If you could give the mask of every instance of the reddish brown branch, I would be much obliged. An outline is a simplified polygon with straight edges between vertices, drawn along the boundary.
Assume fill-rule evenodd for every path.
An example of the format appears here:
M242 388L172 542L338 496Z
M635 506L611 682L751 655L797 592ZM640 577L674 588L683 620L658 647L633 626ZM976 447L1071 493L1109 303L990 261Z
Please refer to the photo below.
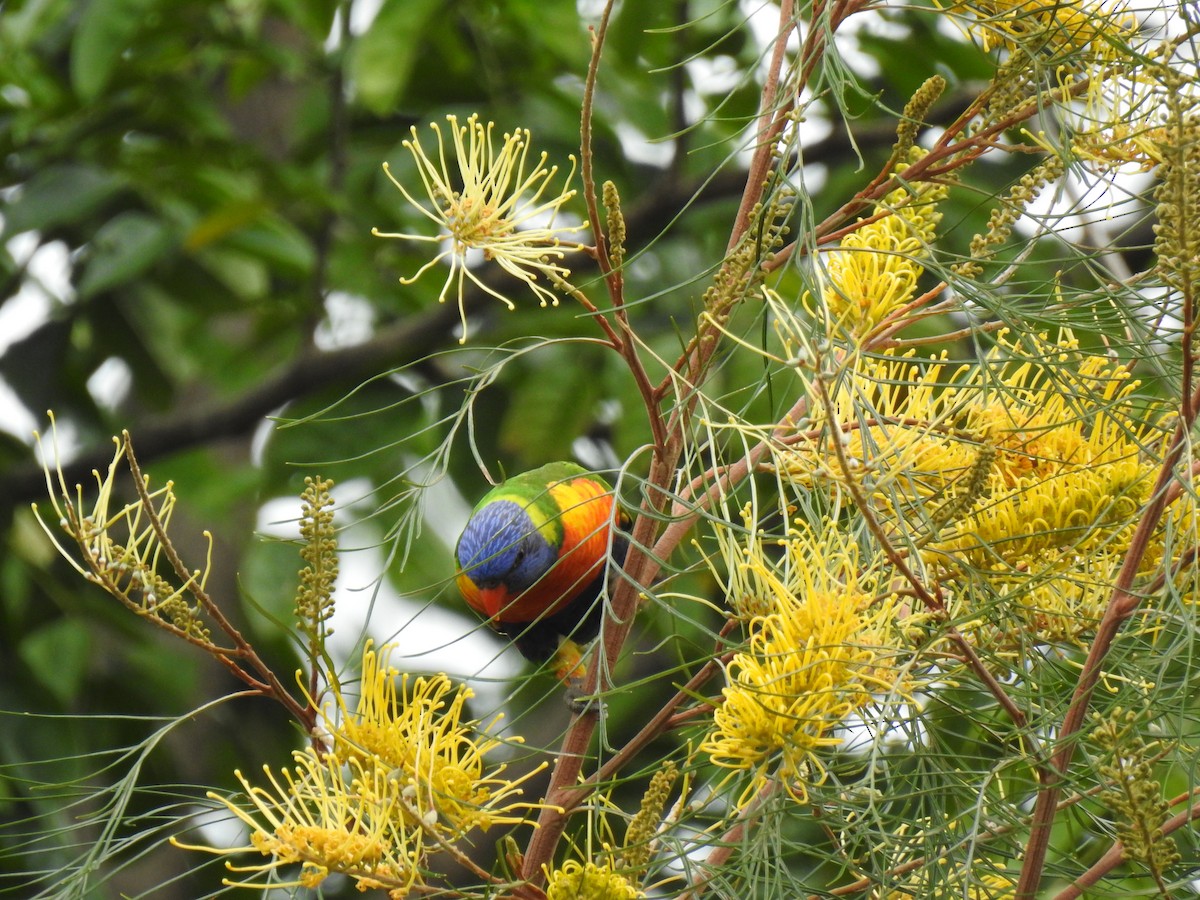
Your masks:
M612 595L605 620L602 645L589 666L584 689L588 694L602 694L608 686L606 680L623 646L637 610L640 592L652 583L662 564L686 531L668 527L656 543L655 534L662 515L672 501L670 485L685 444L686 429L699 396L698 389L718 344L719 333L715 326L701 323L690 347L674 369L674 374L685 387L666 425L664 438L655 442L646 483L647 492L631 536L631 548L625 564L625 576ZM584 714L574 718L563 743L538 824L525 855L523 877L537 885L543 882L542 866L549 861L566 825L567 814L556 809L559 798L572 799L597 719L596 714ZM785 0L781 7L781 25L774 55L774 67L767 75L762 115L770 118L785 54L786 40L794 26L791 0ZM771 158L771 146L761 143L757 153L759 178L753 162L742 206L749 211L761 196ZM660 414L657 406L646 409L652 421ZM779 134L784 119L774 118L779 129L767 133ZM653 391L649 400L664 395L662 391ZM733 244L741 226L735 224ZM670 531L672 543L662 540ZM592 57L598 59L599 42ZM672 382L670 378L663 383L664 390Z
M727 247L730 252L738 243L749 226L752 208L761 200L764 185L772 164L775 145L794 103L792 97L777 107L777 96L786 53L787 40L795 27L794 0L783 0L780 5L780 25L774 44L771 61L761 94L760 105L760 123L757 143L749 168L741 201ZM814 4L814 19L818 9Z
M261 694L277 701L295 717L309 735L314 731L317 711L308 705L302 706L283 686L275 674L228 619L218 605L199 584L194 574L188 570L170 539L148 493L147 482L139 466L128 431L122 433L126 457L142 508L170 565L185 588L196 600L216 625L233 643L237 656L249 664L257 676L237 665L224 653L212 654L245 683Z
M556 795L556 803L566 814L574 809L588 797L596 785L601 784L615 776L623 768L649 743L676 724L675 711L683 704L694 698L696 691L720 669L722 660L727 660L728 655L721 655L720 650L725 638L736 626L736 620L728 620L718 636L717 649L712 659L705 663L649 721L615 754L573 792L561 792Z
M1124 845L1119 841L1115 841L1105 854L1082 874L1068 887L1056 894L1053 900L1075 900L1085 895L1086 891L1097 884L1124 860ZM1189 808L1167 820L1160 828L1164 838L1192 821L1200 818L1200 803L1195 803ZM1173 798L1168 806L1174 806L1193 798L1200 792L1200 787Z
M1016 895L1017 900L1033 900L1042 876L1057 805L1075 750L1078 734L1086 717L1094 689L1101 675L1103 663L1124 623L1139 607L1142 598L1133 591L1133 583L1167 506L1168 488L1176 476L1176 469L1189 442L1193 419L1182 414L1185 409L1194 417L1196 406L1184 402L1180 418L1164 458L1149 501L1144 508L1115 582L1113 592L1090 648L1066 714L1058 730L1058 747L1042 780L1033 812L1031 829Z
M876 518L854 475L839 435L831 433L830 440L843 475L843 479L866 526L878 542L888 560L930 612L936 613L942 621L946 622L946 609L939 593L931 592L909 567L905 558L893 545ZM972 645L954 626L947 623L947 634L961 650L968 664L1012 720L1024 744L1030 748L1032 756L1038 761L1035 767L1041 777L1043 767L1041 749L1033 736L1029 733L1027 718L975 651ZM826 389L824 379L818 375L815 387L825 409L826 417L831 429L840 430L835 409Z

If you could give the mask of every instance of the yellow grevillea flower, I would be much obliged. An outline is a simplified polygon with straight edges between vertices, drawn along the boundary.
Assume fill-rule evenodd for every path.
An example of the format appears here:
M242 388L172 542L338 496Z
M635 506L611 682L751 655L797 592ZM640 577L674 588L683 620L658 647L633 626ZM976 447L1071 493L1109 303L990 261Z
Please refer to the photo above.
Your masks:
M484 830L492 825L524 821L516 811L528 809L528 804L510 801L521 792L519 785L542 769L538 768L515 780L503 778L504 764L489 769L484 757L502 743L486 734L501 716L497 716L480 734L473 723L463 722L465 704L474 694L468 687L455 688L444 674L411 679L399 673L387 663L393 647L386 645L377 653L368 644L363 657L361 692L355 712L350 713L340 692L335 695L339 714L336 722L331 722L335 754L385 768L393 780L403 788L408 812L445 840L455 840L475 827ZM521 743L515 736L509 743Z
M744 528L744 535L729 527L719 526L714 529L718 560L706 559L715 578L724 582L724 595L731 610L746 622L757 616L767 615L774 611L774 599L777 589L788 590L783 585L788 577L762 565L758 558L761 554L757 515L752 503L747 503L740 512Z
M137 614L149 618L196 643L211 643L210 629L203 623L199 606L189 602L188 589L194 585L203 590L210 572L212 541L207 533L209 556L202 570L193 571L182 584L164 557L162 543L147 508L151 510L164 532L169 528L176 502L171 481L147 493L149 508L138 501L122 505L114 505L114 486L125 461L126 447L124 439L114 437L115 453L103 477L94 471L97 492L89 502L81 485L69 489L61 468L56 439L48 452L38 435L37 440L43 456L48 495L59 528L75 542L75 550L69 550L60 542L57 530L49 526L36 506L35 517L60 554L86 579L97 584Z
M933 829L931 818L920 817L899 824L892 833L889 843L876 849L876 853L888 860L890 877L887 889L879 891L879 896L888 900L1004 900L1015 894L1016 878L1003 871L1002 860L985 857L965 858L948 849L960 850L973 846L972 821L961 817L943 822ZM875 880L879 875L865 871L861 873Z
M614 870L610 862L599 865L589 860L583 863L570 859L559 869L549 874L546 890L547 900L638 900L647 896L631 884L626 877Z
M822 292L822 301L835 329L859 337L864 336L889 315L911 300L924 268L918 260L927 255L941 217L935 205L947 194L945 186L925 184L911 192L906 188L900 188L888 195L876 208L884 217L863 225L843 239L838 249L827 256L825 264L825 286ZM806 306L812 307L810 294L803 299Z
M805 800L807 783L819 783L825 774L815 751L842 742L836 728L873 701L873 694L906 689L898 683L898 673L888 667L896 618L894 601L876 601L874 592L861 578L854 550L831 534L824 539L798 532L786 539L783 563L770 558L761 543L752 543L742 558L729 560L730 569L740 567L754 571L745 584L757 584L767 594L756 605L773 610L750 620L748 648L736 654L727 667L727 685L714 715L713 729L700 747L717 766L754 773L738 803L745 804L776 772L794 798Z
M901 887L889 891L883 896L888 900L954 900L1006 900L1015 896L1016 880L1006 875L995 873L987 873L980 876L970 875L968 884L941 881L931 886L928 872L921 871Z
M558 170L556 166L546 167L547 153L530 162L530 131L521 129L503 135L497 148L493 123L484 124L473 114L461 126L454 115L447 116L451 162L447 158L447 141L439 124L431 123L438 145L433 159L422 146L414 126L411 139L403 142L414 158L427 199L417 200L384 164L384 172L409 203L437 226L437 234L387 233L373 229L375 236L438 244L440 250L412 276L400 281L408 285L445 260L450 266L438 300L444 302L452 284L456 284L465 342L464 278L504 303L511 311L516 305L507 297L485 284L472 270L470 254L476 251L482 259L494 261L507 273L525 283L543 305L557 305L558 299L537 277L569 277L569 270L560 263L567 250L583 249L579 243L562 240L561 235L582 230L585 226L557 227L554 222L563 205L576 193L568 188L575 166L557 193L549 188Z
M1071 146L1077 157L1102 169L1121 168L1127 171L1135 168L1146 171L1164 163L1171 140L1170 130L1163 123L1168 120L1167 98L1171 90L1162 80L1159 69L1139 64L1135 67L1131 64L1128 71L1117 71L1106 77L1093 77L1082 104L1062 109L1062 114L1070 124L1072 136ZM1128 61L1140 60L1140 54L1131 54Z
M1028 52L1048 52L1057 57L1085 49L1102 59L1118 58L1121 54L1120 43L1126 40L1136 27L1136 17L1118 8L1091 0L966 0L962 3L946 4L948 9L970 11L978 22L970 30L981 39L985 50L1002 47L1011 50L1023 48Z
M611 789L594 794L587 810L586 840L574 848L574 853L582 859L570 859L556 869L543 865L543 871L547 879L546 896L549 900L637 900L647 895L642 889L642 881L657 850L657 836L664 825L663 812L679 772L675 762L669 761L654 770L637 812L629 817L613 802ZM617 842L612 826L613 819L626 823L623 841ZM613 850L623 842L620 852Z
M270 885L280 885L278 869L300 863L300 872L283 884L313 887L334 871L351 877L361 889L384 888L401 898L424 879L426 854L462 840L474 828L485 829L494 823L523 821L516 811L529 805L514 801L522 782L540 769L514 780L501 778L505 766L487 768L482 757L500 742L478 734L474 723L463 721L464 703L472 694L466 687L454 688L444 674L395 684L397 672L386 664L392 648L386 644L377 654L369 645L364 653L362 693L354 713L350 713L338 685L333 685L336 713L326 716L332 749L296 751L294 768L276 775L264 766L270 789L254 786L238 772L252 808L246 809L235 799L212 794L251 829L250 845L226 849L189 847L223 855L257 852L269 860L249 867L226 863L231 871L273 875ZM229 881L231 886L262 887L267 882Z
M971 482L970 473L979 460L983 444L953 427L961 413L955 402L961 398L949 391L947 384L968 377L972 368L950 364L943 359L918 359L911 353L903 357L856 358L856 368L827 389L836 422L829 423L824 404L813 390L812 415L806 431L812 439L797 443L794 450L777 455L776 463L785 475L802 484L841 482L853 477L881 502L881 511L894 521L922 522L953 497L952 490L966 491ZM839 441L850 471L845 471L832 442Z
M996 449L981 496L931 542L928 553L950 559L955 565L991 568L1029 559L1052 548L1070 548L1073 553L1086 553L1108 546L1123 549L1137 511L1146 499L1157 463L1144 452L1153 432L1139 425L1129 396L1138 386L1124 369L1105 357L1080 355L1074 340L1068 336L1056 347L1046 349L1051 366L1022 362L991 369L1001 382L999 391L983 392L980 372L958 387L957 393L973 392L978 400L967 409L961 429Z
M270 789L252 785L241 772L234 772L244 788L251 807L246 809L232 799L209 793L210 798L220 801L250 829L250 845L221 849L191 845L172 839L178 847L231 856L255 852L269 858L265 862L247 865L226 864L231 872L247 874L248 878L226 879L226 885L251 888L317 886L331 873L347 874L363 890L375 888L393 890L399 898L421 879L419 867L426 850L421 826L405 813L401 787L382 767L364 767L356 760L345 762L333 754L322 754L310 749L293 753L296 765L275 775L266 765L263 770ZM281 877L277 870L297 864L301 867L293 877ZM253 876L269 876L255 881Z
M1132 395L1138 383L1108 357L1085 354L1069 334L1052 343L1041 337L1013 343L1001 335L994 350L978 365L954 365L942 359L888 358L865 362L839 385L832 402L838 422L830 424L820 412L812 432L822 437L779 458L783 471L803 483L854 481L869 494L898 544L913 545L940 580L989 584L993 595L1024 610L1025 624L1048 641L1080 634L1095 623L1113 568L1126 548L1159 464L1146 449L1158 435L1155 426L1141 424ZM844 468L828 441L838 439L851 466Z

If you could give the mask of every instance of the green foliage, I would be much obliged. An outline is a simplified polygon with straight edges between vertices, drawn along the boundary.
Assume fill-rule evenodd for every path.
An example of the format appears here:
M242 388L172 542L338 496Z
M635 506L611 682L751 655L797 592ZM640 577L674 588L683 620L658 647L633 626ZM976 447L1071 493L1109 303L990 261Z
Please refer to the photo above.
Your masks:
M536 846L523 826L506 833L534 859L584 877L712 896L783 897L834 890L884 897L1006 896L1029 851L1032 802L1052 805L1051 782L1061 774L1040 894L1068 896L1077 877L1100 897L1185 890L1196 836L1181 824L1169 841L1153 829L1195 803L1189 759L1197 737L1194 518L1169 514L1136 574L1142 605L1106 651L1098 707L1144 708L1163 745L1114 731L1096 767L1051 755L1097 631L1091 612L1059 616L1082 624L1076 644L1035 630L1050 601L1089 580L985 548L1012 571L930 562L955 529L1003 511L1000 467L1065 463L1034 443L1064 423L1034 421L1015 448L969 429L977 400L1025 396L986 356L1012 328L1014 355L1044 356L1054 383L1073 386L1066 423L1114 408L1140 461L1161 464L1193 370L1189 182L1195 178L1194 47L1182 38L1168 56L1117 31L1097 50L1064 25L1021 44L1048 4L987 3L859 9L857 3L801 4L786 63L772 70L776 8L715 0L617 3L606 31L590 115L592 186L577 174L563 225L587 220L586 193L611 180L626 223L619 277L584 251L565 258L578 294L543 310L521 285L472 257L471 271L518 308L468 288L469 344L459 348L453 297L437 305L444 268L406 284L438 245L374 240L370 230L428 234L431 226L383 177L382 162L417 195L421 183L404 142L449 114L495 120L498 134L524 128L563 174L580 155L580 106L603 5L562 0L389 0L380 5L319 0L28 0L0 4L0 371L15 404L0 450L0 770L0 887L22 896L215 896L230 873L166 843L217 792L240 790L232 771L280 770L317 722L303 692L357 686L360 638L399 641L393 664L415 673L455 663L475 683L474 716L505 709L514 774L574 747L602 788L570 813L563 843ZM886 543L950 609L934 615L911 582L889 568L879 600L899 590L916 687L904 684L855 740L813 752L806 804L778 790L739 812L735 798L753 782L695 752L730 681L721 675L759 627L735 613L728 539L763 573L780 567L801 523L834 525L872 572ZM463 617L450 553L463 514L499 478L573 456L607 473L628 509L643 511L642 550L659 576L628 593L617 654L597 667L610 692L593 736L559 701L560 686L527 670L478 624ZM204 647L152 631L168 611L130 612L51 552L26 504L45 501L46 483L24 422L57 412L67 483L93 495L112 458L111 436L128 429L153 488L173 478L180 508L170 533L186 569L209 572L204 590L249 642L297 708L273 705ZM936 293L893 332L853 345L828 317L835 247L851 233L865 234L903 182L946 187L934 246L889 256L919 263L913 294ZM915 420L867 396L854 366L893 359L907 348L981 367L980 387L951 412L930 413L923 439L962 453L969 486L924 472L855 483L843 469L868 459L888 475L889 441ZM338 483L336 527L323 520L305 629L293 623L304 480L321 475ZM1145 380L1129 397L1101 398L1081 389L1053 343L1068 332ZM521 855L496 862L494 832L432 865L454 890L483 883L470 866L522 876ZM736 253L727 252L763 115L791 109L751 196ZM1119 172L1134 141L1168 154L1175 186L1158 194ZM1099 120L1118 100L1087 95L1087 79L1123 66L1119 123L1141 123L1132 136ZM1117 547L1138 520L1113 500L1087 546ZM1163 3L1135 9L1159 35L1180 38L1188 24ZM1155 67L1178 70L1170 115L1142 115L1154 105ZM894 181L901 148L958 148ZM805 481L783 459L808 447L825 468ZM1128 871L1104 861L1114 835L1138 847ZM325 647L333 572L339 613L352 615ZM135 479L115 487L111 510L136 508ZM1184 456L1172 509L1195 500ZM1175 261L1167 279L1151 257L1157 202L1161 256ZM1047 547L1071 543L1075 522L1039 535ZM837 431L821 392L852 407ZM782 91L760 110L765 72L777 73ZM712 487L759 448L744 480ZM939 100L912 98L933 76L946 82ZM1136 769L1138 790L1123 798L1111 788ZM663 707L672 718L651 736L641 729ZM1023 719L980 677L993 672ZM323 896L352 896L352 884L328 881ZM189 595L179 617L203 613L203 600ZM901 401L917 389L892 371ZM1129 496L1149 497L1152 470ZM239 644L223 658L249 665Z

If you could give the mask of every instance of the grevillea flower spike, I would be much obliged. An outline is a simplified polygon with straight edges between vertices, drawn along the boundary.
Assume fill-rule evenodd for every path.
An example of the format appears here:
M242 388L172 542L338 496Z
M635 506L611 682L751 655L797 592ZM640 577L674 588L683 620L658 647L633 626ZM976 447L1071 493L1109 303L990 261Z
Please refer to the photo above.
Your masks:
M567 251L584 249L580 243L562 239L561 235L583 230L586 226L559 227L555 222L561 208L576 192L568 187L574 173L576 160L557 194L549 189L559 167L546 165L548 155L543 151L532 164L529 159L530 132L523 128L503 135L498 148L494 139L495 123L484 124L473 114L461 126L455 116L449 114L449 142L438 123L430 123L439 145L434 159L424 151L414 126L411 139L402 143L412 153L427 199L418 201L384 164L384 172L409 203L437 226L437 234L387 233L372 229L376 236L438 244L439 252L410 277L401 279L402 284L411 284L440 262L447 261L450 267L438 299L443 302L454 284L463 326L462 344L466 339L466 314L464 304L464 278L512 309L515 303L482 281L471 268L471 253L477 251L484 260L496 261L504 271L527 284L543 306L558 304L558 299L538 278L565 279L571 272L560 263ZM447 143L453 156L448 160Z

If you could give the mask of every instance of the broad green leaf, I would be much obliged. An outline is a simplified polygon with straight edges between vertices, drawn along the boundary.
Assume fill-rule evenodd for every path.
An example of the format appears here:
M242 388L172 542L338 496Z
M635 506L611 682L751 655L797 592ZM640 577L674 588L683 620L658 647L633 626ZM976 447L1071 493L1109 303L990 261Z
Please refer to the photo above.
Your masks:
M228 240L230 246L260 258L273 267L276 275L307 276L315 262L315 253L307 238L296 228L283 219L271 217L265 217L249 226L231 233Z
M208 529L225 541L240 542L239 528L249 528L248 524L240 520L230 518L229 512L237 507L237 500L256 497L263 473L258 468L204 449L172 455L169 460L154 464L154 474L164 480L170 479L177 485L176 492L180 503L186 508L190 521L196 523L197 534L200 528Z
M72 87L83 101L95 100L106 88L118 62L150 19L153 8L158 5L158 0L90 0L81 17L71 46L70 72Z
M265 294L269 285L270 274L266 266L262 261L242 252L218 247L209 247L196 254L196 259L218 280L235 295L245 299L257 298Z
M85 678L91 642L88 623L81 619L61 619L36 629L23 637L17 650L22 660L33 672L37 680L64 705L68 705L77 695Z
M184 242L185 249L194 252L211 245L230 247L261 259L290 275L307 276L316 258L308 239L299 229L283 218L271 214L260 199L243 201L236 201L219 208L196 223L188 232Z
M79 283L80 296L87 297L123 284L140 275L164 254L174 242L171 232L160 220L142 213L132 211L124 213L110 221L98 231L91 244L92 256Z
M206 215L189 229L184 240L184 246L187 251L193 252L219 241L254 221L264 211L261 199L253 198L245 200L238 200L225 204Z
M346 8L343 4L333 0L275 0L274 6L291 21L303 28L316 39L323 40L328 37L335 21L335 11Z
M514 386L512 403L505 416L501 432L501 445L507 453L519 460L522 468L535 466L552 460L571 458L571 446L575 439L581 436L593 419L599 386L596 376L597 359L584 349L572 347L561 353L545 350L548 365L540 366Z
M126 185L122 176L87 163L64 163L41 170L22 186L16 198L3 212L5 237L33 230L45 230L54 226L78 222L91 214Z
M12 42L9 46L24 49L34 45L45 33L59 24L64 17L70 14L71 0L37 0L37 2L18 3L6 6L0 20L0 35Z
M208 675L208 684L212 685L212 673L216 667L200 650L177 643L165 644L156 640L132 640L123 648L124 660L128 667L128 679L136 684L141 693L151 695L156 708L174 711L180 709L195 696L202 672ZM141 704L146 704L148 700L141 698ZM213 668L202 669L207 664ZM164 653L164 646L171 649Z
M240 561L239 583L254 611L252 618L253 626L264 634L278 634L277 622L289 627L293 624L299 573L305 564L300 555L301 545L298 540L258 537L249 545ZM296 515L301 510L298 497L295 502Z
M171 373L163 364L163 358L174 360L179 354L162 349L167 343L164 334L156 330L151 322L147 321L146 311L151 302L143 283L134 282L127 292L97 298L88 309L87 318L95 346L119 351L119 355L131 369L133 377L132 389L138 401L150 409L167 410L174 398L174 380Z
M418 54L423 44L422 33L442 4L440 0L406 0L385 4L367 32L354 45L350 62L350 71L358 100L371 111L381 115L391 114L398 99L406 87Z

